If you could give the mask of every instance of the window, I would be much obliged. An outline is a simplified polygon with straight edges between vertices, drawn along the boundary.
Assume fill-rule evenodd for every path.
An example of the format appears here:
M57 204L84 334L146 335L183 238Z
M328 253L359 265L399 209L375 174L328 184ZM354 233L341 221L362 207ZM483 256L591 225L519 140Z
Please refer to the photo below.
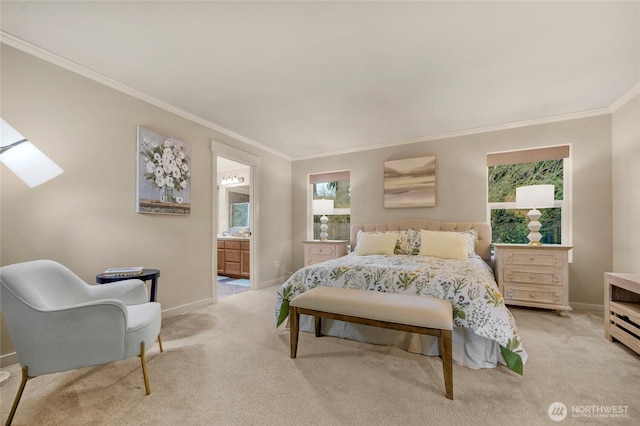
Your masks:
M313 174L309 176L310 206L310 220L308 232L312 239L320 240L320 219L323 215L313 211L314 200L328 200L333 202L333 206L324 212L329 219L328 226L328 240L350 240L350 171L341 171L320 174ZM319 203L326 205L332 203Z
M527 235L529 231L526 226L528 209L516 209L515 204L516 187L540 184L554 184L554 207L540 210L542 214L540 220L542 227L541 231L543 244L571 244L570 225L570 166L569 145L487 154L488 178L488 213L492 228L492 243L528 243Z

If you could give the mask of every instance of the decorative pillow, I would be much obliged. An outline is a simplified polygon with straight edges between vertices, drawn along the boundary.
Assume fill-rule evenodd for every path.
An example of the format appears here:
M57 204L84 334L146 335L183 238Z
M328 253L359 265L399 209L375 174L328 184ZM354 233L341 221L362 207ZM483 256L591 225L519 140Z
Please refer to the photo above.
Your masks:
M420 233L421 238L420 255L433 256L448 259L458 259L460 260L467 259L469 255L469 241L466 236L459 232L421 230Z
M417 255L420 250L420 232L413 230L403 230L401 231L397 231L398 235L398 239L395 250L395 254L400 255Z
M475 258L479 257L475 251L475 247L478 240L478 233L476 229L472 229L468 231L460 232L467 240L468 248L468 258Z
M356 255L371 255L376 254L389 255L393 255L399 235L395 232L371 233L366 232L360 233L359 231L357 238Z

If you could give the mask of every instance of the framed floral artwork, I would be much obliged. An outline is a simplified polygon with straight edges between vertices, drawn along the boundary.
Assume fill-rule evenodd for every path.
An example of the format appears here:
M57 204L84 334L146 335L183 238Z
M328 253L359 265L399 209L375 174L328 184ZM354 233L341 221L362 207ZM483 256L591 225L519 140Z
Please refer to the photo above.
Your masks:
M190 214L191 176L191 148L190 144L142 127L138 127L137 162L137 213L144 213L186 215Z
M436 156L428 156L408 159L385 161L384 166L384 208L392 208L431 207L436 206Z

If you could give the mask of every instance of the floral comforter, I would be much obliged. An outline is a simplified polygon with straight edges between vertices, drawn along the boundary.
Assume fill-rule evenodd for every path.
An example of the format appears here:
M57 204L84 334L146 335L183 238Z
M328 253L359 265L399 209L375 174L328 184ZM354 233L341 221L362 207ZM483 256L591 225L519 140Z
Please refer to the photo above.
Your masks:
M289 301L305 291L318 286L328 286L429 296L451 301L453 309L454 325L470 330L478 335L497 342L507 365L512 370L521 374L526 357L513 316L505 305L490 268L481 258L471 258L464 260L441 259L436 257L409 255L398 255L390 256L380 255L358 256L353 253L343 257L303 268L294 273L279 289L277 295L275 316L277 327L285 320L289 312Z

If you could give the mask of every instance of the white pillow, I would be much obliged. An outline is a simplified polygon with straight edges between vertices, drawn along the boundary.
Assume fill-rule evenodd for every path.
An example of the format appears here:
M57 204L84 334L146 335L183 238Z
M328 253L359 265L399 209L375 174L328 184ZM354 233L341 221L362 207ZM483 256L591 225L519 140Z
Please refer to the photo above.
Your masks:
M448 259L457 259L462 260L468 258L469 252L468 240L466 236L458 232L438 231L421 230L421 240L420 255L431 256Z
M356 255L371 255L376 254L389 255L393 255L398 237L398 233L362 233L356 248Z

